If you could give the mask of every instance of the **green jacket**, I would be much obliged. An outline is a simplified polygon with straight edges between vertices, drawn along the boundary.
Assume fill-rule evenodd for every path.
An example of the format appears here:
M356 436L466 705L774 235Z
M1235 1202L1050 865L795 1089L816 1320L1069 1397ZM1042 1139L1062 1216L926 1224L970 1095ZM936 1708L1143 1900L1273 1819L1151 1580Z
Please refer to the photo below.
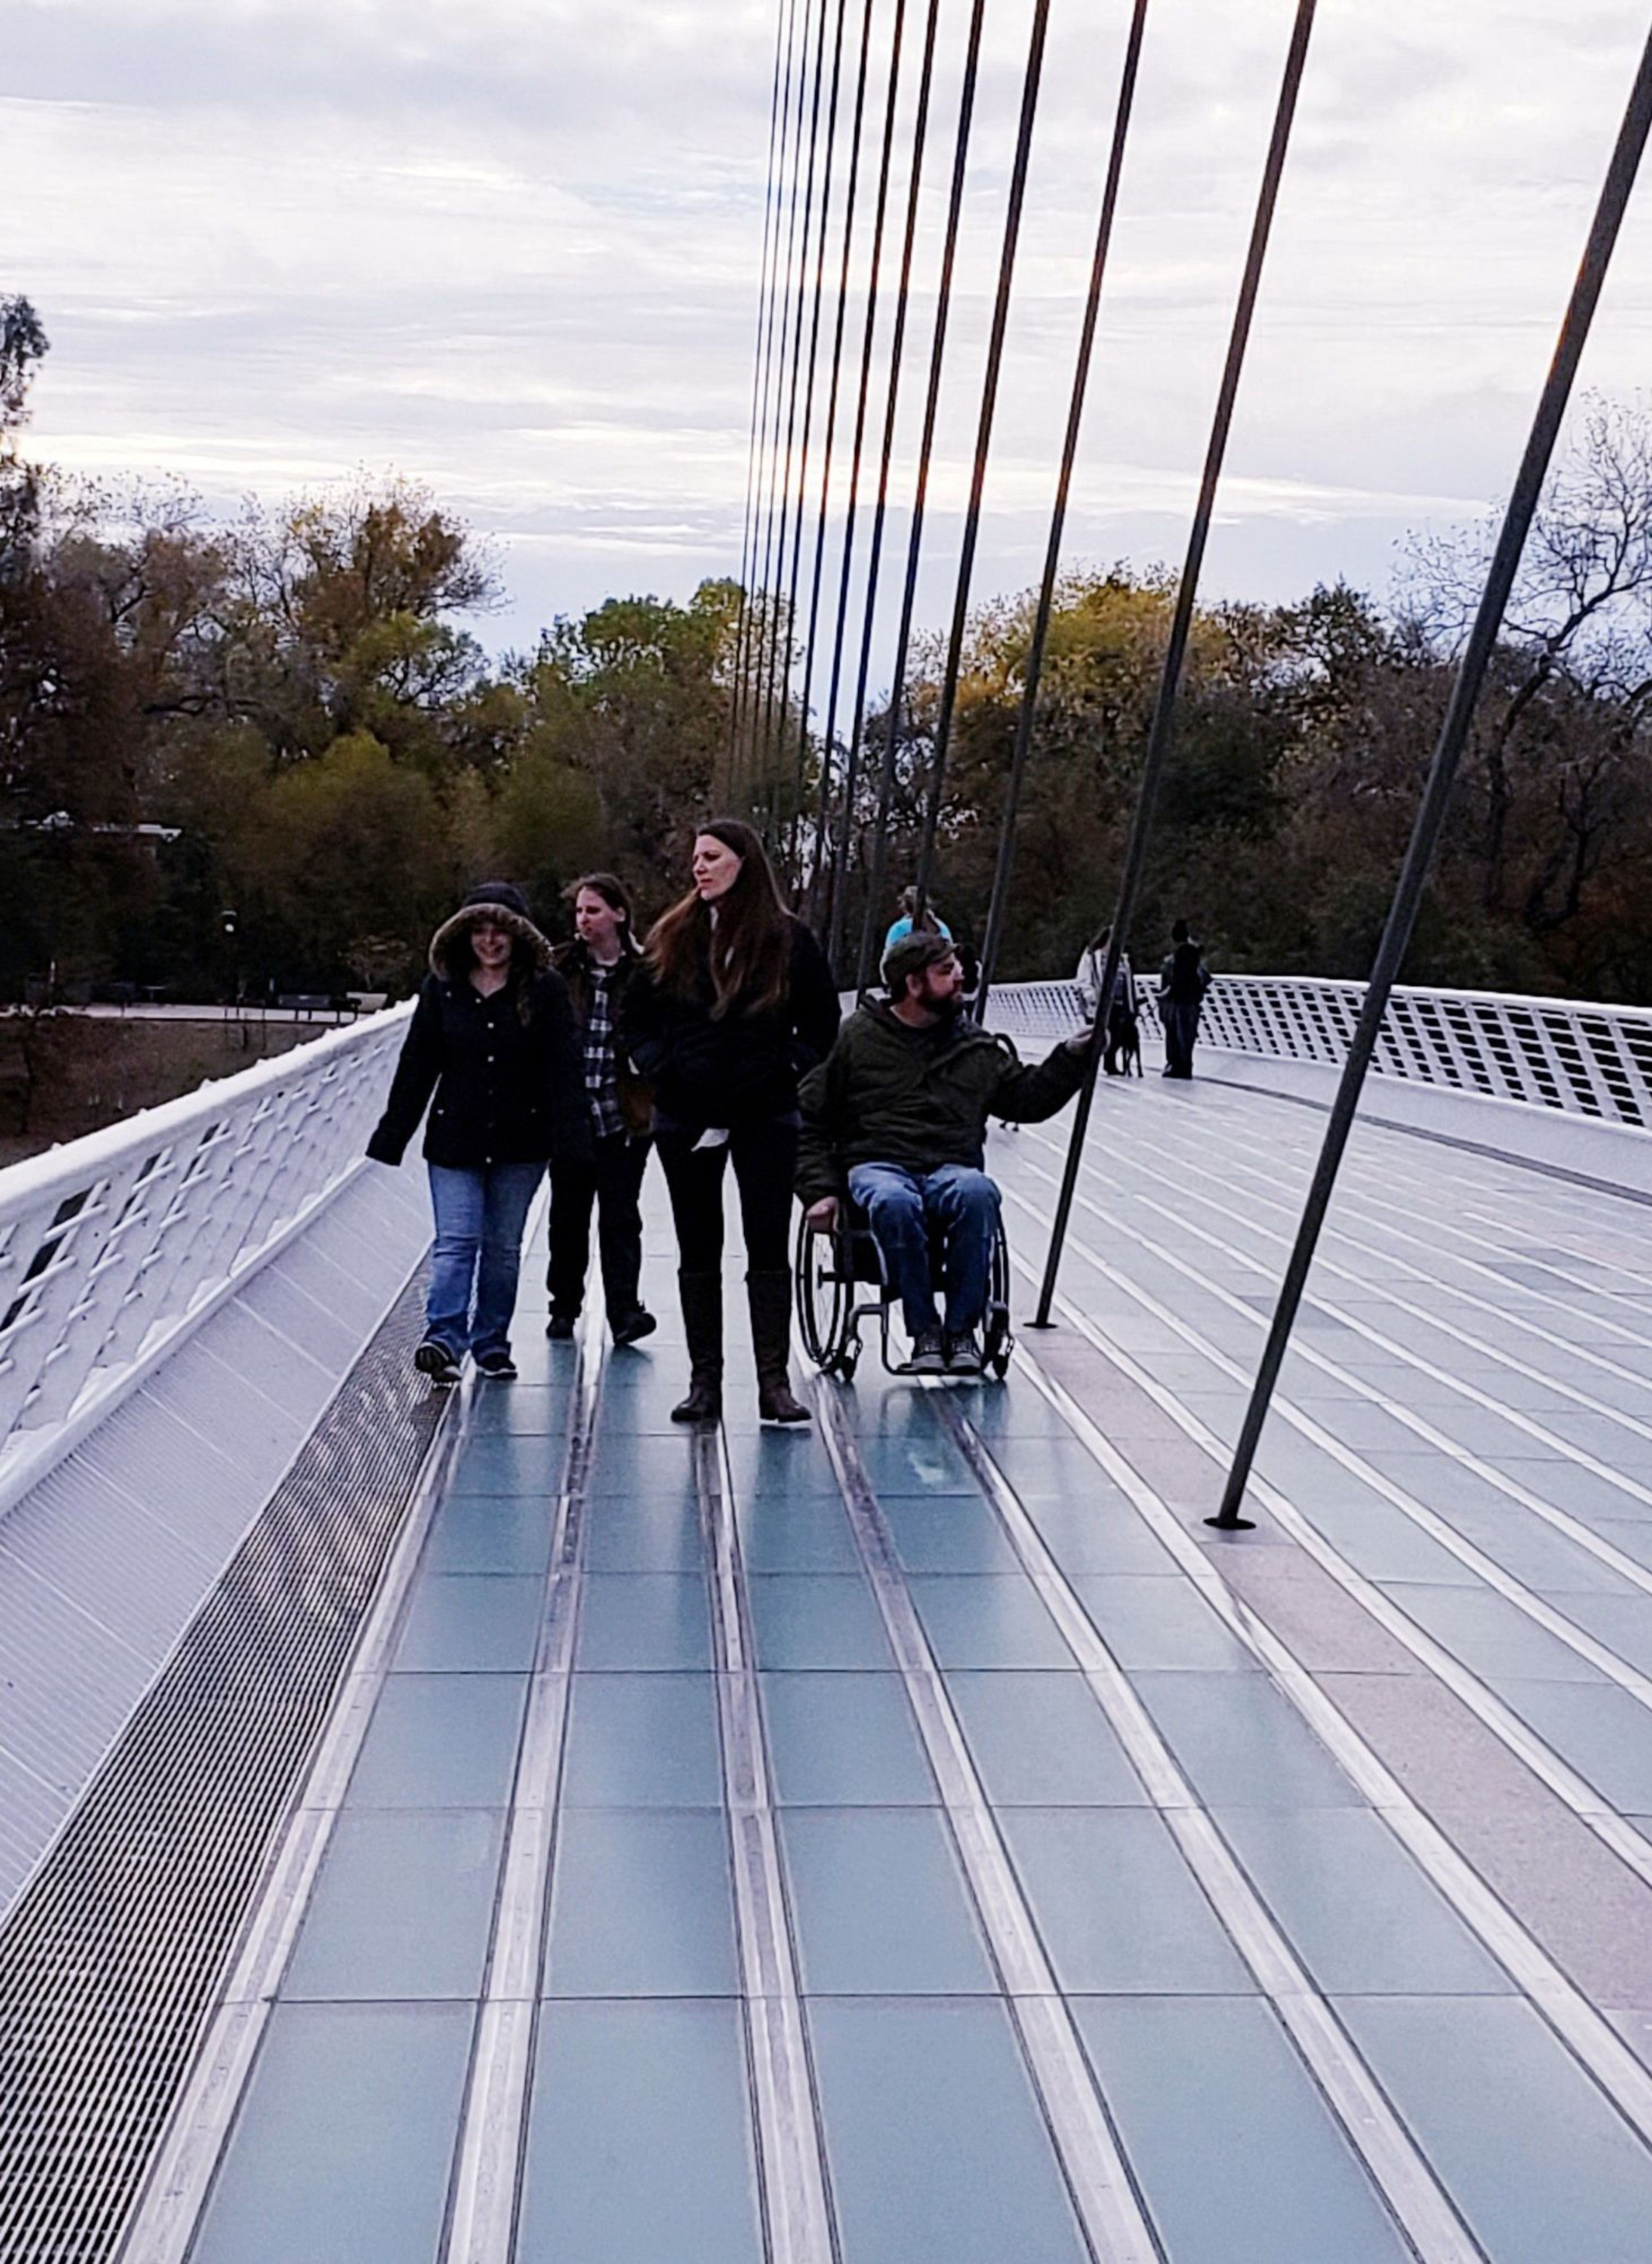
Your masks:
M827 1059L809 1073L800 1088L801 1132L796 1191L804 1205L844 1193L847 1172L855 1164L886 1161L925 1172L951 1163L981 1168L989 1117L1037 1122L1055 1114L1079 1088L1083 1058L1062 1043L1037 1065L1022 1065L1010 1041L967 1021L931 1031L910 1031L883 1001L861 1005L843 1026Z

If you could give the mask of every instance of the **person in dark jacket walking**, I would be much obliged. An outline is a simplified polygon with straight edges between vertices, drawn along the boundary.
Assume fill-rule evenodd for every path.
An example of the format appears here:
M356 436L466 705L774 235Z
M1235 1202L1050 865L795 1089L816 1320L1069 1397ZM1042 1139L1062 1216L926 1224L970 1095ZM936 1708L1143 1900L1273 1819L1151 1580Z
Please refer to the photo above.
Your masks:
M436 1230L424 1339L415 1353L415 1366L438 1383L455 1383L467 1349L484 1377L514 1377L509 1339L526 1214L548 1159L576 1160L590 1153L591 1135L576 1027L565 984L550 968L551 947L532 920L525 897L511 883L490 881L470 891L460 911L438 930L384 1114L367 1145L370 1157L395 1166L430 1103L424 1150L429 1171Z
M1185 1079L1192 1077L1192 1057L1202 1001L1211 982L1199 944L1192 939L1187 921L1178 918L1171 927L1172 950L1162 963L1159 998L1165 1049L1164 1078Z
M948 940L919 931L909 933L886 954L882 969L889 999L865 1002L844 1024L825 1063L803 1080L798 1189L811 1229L831 1231L845 1192L865 1211L899 1296L911 1346L909 1373L980 1374L982 1361L978 1330L985 1310L1000 1194L984 1170L984 1129L990 1116L1036 1122L1054 1114L1080 1087L1090 1032L1082 1028L1035 1065L1022 1065L1007 1037L989 1033L962 1016L962 969ZM945 1237L945 1328L938 1314L929 1250L932 1227Z
M552 1304L547 1333L554 1339L572 1337L583 1297L592 1208L597 1210L599 1254L607 1317L615 1345L629 1346L652 1332L657 1324L639 1298L642 1244L640 1193L650 1149L651 1093L617 1042L617 1022L627 989L641 961L629 896L618 878L605 872L583 875L564 892L574 911L576 939L554 953L554 964L566 983L581 1035L583 1079L591 1121L592 1150L590 1161L552 1163L547 1283Z
M722 1178L731 1162L740 1194L761 1420L798 1424L809 1419L790 1390L787 1365L792 1301L788 1234L798 1138L798 1077L827 1054L839 1023L838 1000L822 951L808 930L786 909L758 835L742 821L719 818L699 828L692 848L692 889L656 923L621 1008L621 1042L654 1090L654 1129L672 1205L679 1255L679 1285L690 1357L690 1391L671 1414L685 1423L717 1419L722 1403Z

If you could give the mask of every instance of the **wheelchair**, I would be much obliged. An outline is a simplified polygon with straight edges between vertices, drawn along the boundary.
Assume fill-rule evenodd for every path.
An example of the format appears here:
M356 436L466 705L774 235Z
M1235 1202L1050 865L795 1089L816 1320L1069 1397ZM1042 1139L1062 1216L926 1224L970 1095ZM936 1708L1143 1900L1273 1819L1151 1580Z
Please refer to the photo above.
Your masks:
M818 1368L847 1382L852 1378L860 1357L862 1324L875 1319L882 1365L891 1375L905 1372L890 1353L891 1317L898 1300L888 1276L881 1251L861 1208L841 1196L837 1222L831 1232L811 1230L805 1218L800 1218L794 1262L795 1306L807 1353ZM1004 1381L1014 1346L1010 1311L1010 1258L1001 1218L996 1224L989 1262L988 1301L982 1322L983 1373ZM931 1278L940 1281L943 1255L938 1237L931 1232Z

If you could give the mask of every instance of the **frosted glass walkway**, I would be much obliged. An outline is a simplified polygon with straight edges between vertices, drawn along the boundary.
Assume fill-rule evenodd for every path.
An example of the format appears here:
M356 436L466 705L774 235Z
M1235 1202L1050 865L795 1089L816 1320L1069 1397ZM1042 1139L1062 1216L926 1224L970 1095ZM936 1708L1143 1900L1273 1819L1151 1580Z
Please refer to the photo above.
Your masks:
M1308 1108L1214 1082L1148 1082L1101 1093L1054 1333L1028 1333L1007 1387L913 1387L863 1362L852 1390L821 1387L812 1435L758 1434L743 1350L733 1349L726 1433L695 1448L666 1418L682 1378L675 1320L635 1353L546 1345L532 1303L521 1316L522 1382L476 1394L382 1660L353 1693L359 1755L342 1768L324 1856L192 2254L200 2264L511 2259L528 2264L1047 2264L1165 2257L1173 2264L1648 2264L1652 2227L1652 1288L1644 1205L1400 1132L1360 1132L1261 1460L1257 1533L1230 1540L1206 1530L1320 1124ZM1036 1271L1060 1165L1060 1128L994 1137L1016 1259ZM648 1295L671 1315L670 1258L656 1208Z

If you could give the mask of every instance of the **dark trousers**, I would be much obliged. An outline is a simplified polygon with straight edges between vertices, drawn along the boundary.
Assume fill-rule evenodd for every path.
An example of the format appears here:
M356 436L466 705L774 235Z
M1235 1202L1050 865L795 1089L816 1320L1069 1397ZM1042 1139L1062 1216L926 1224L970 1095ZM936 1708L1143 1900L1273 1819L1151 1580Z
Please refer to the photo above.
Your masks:
M1185 1077L1192 1076L1193 1050L1200 1012L1199 1001L1163 1000L1161 1016L1164 1039L1166 1071L1174 1076Z
M767 1121L733 1128L728 1142L715 1148L695 1150L690 1134L662 1131L656 1141L670 1194L682 1270L697 1274L716 1272L721 1266L723 1239L723 1179L726 1165L732 1164L739 1194L750 1273L789 1270L789 1232L799 1137L797 1125Z
M590 1163L552 1168L547 1282L554 1315L572 1320L581 1310L589 1256L591 1211L597 1209L599 1257L606 1312L612 1324L638 1309L642 1249L640 1191L649 1152L649 1141L620 1135L597 1139Z

